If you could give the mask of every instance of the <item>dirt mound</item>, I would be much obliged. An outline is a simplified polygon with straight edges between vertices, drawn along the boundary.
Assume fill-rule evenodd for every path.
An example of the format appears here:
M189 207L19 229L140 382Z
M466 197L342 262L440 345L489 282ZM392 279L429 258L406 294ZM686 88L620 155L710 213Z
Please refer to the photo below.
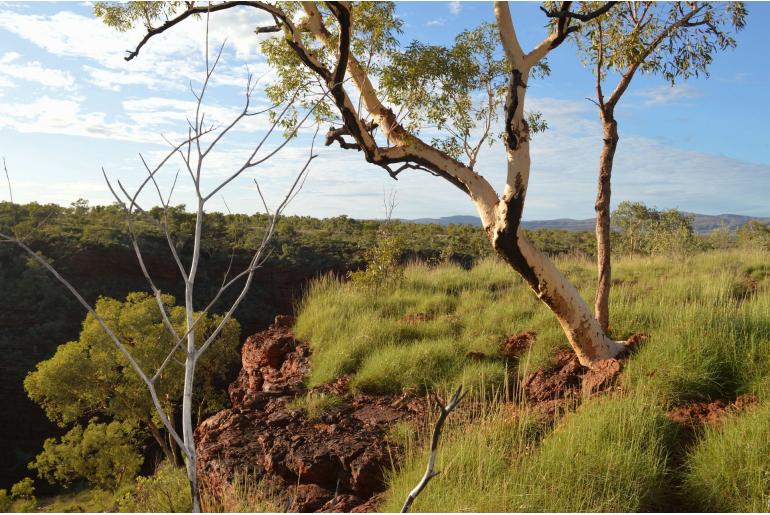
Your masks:
M500 343L500 351L503 356L510 358L518 358L528 350L534 343L536 339L536 332L532 331L527 331L510 336Z
M242 371L229 389L232 408L221 411L201 424L195 434L199 460L198 464L200 481L214 496L226 494L235 475L245 473L251 478L271 485L270 489L286 495L286 504L291 511L346 511L371 508L370 497L383 490L383 472L401 451L386 438L387 428L396 421L425 414L424 400L408 393L400 397L376 397L349 393L347 379L343 378L314 390L314 394L334 395L340 399L315 419L309 419L303 409L290 409L289 402L308 393L302 382L309 369L309 347L304 343L295 339L288 320L282 318L265 331L249 337L242 348Z
M242 371L228 389L233 408L221 411L201 424L195 434L199 460L198 465L201 484L214 496L227 494L237 474L246 474L249 479L258 481L277 497L286 510L304 512L374 511L384 488L383 473L399 459L402 450L387 439L388 428L399 421L425 417L427 410L425 399L412 392L405 392L400 397L353 394L349 388L349 377L343 377L308 392L303 382L309 370L309 346L294 338L289 317L277 317L275 323L266 330L247 338L242 350ZM529 374L522 383L522 393L531 406L543 413L555 414L579 402L583 393L595 393L613 388L623 366L619 359L603 360L590 368L581 366L571 349L557 353L554 365ZM504 358L518 357L535 342L535 332L522 332L501 342L500 351ZM491 358L477 352L479 360Z
M541 369L529 374L523 382L523 386L526 399L533 403L538 403L556 399L572 397L582 392L593 393L606 390L612 386L622 370L622 362L617 359L610 359L598 361L592 368L581 366L572 350L559 351L556 357L556 364L550 368Z
M689 429L696 429L705 425L717 423L721 421L728 415L745 410L755 405L757 401L753 395L745 394L732 401L721 399L703 402L694 402L680 405L673 408L667 414L671 420Z
M597 361L592 367L586 367L580 364L574 352L570 350L561 350L555 356L553 365L528 374L522 382L522 390L523 396L532 407L546 415L550 415L560 412L570 405L578 404L583 396L595 394L617 388L616 383L623 369L623 357ZM623 355L627 355L638 342L636 338L627 343L628 350Z

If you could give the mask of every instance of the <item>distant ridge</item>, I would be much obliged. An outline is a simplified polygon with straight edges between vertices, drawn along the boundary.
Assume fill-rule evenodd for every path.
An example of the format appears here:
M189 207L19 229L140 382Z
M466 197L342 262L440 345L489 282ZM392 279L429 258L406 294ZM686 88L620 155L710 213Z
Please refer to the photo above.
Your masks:
M732 231L752 220L758 220L765 223L770 223L770 217L754 217L732 214L708 215L693 213L687 213L694 217L693 228L697 233L708 233L724 224ZM559 218L560 219L523 221L522 226L527 230L546 229L558 229L572 231L594 231L596 221L592 218L583 219ZM422 218L410 220L400 220L406 223L447 225L458 224L481 226L481 221L477 216L458 215L438 218Z

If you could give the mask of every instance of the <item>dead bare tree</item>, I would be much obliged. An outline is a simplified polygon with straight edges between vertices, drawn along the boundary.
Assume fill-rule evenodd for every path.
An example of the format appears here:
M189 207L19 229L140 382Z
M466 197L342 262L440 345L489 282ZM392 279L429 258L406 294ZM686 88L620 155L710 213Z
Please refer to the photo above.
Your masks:
M304 117L281 136L281 142L268 151L263 149L275 134L296 100L296 96L286 99L283 104L255 111L251 109L252 96L259 81L248 75L243 109L226 125L220 129L206 122L204 98L223 51L224 42L211 62L208 56L208 26L206 32L205 77L199 92L190 87L196 99L194 120L188 120L188 136L181 143L172 144L169 152L153 167L139 154L146 177L131 194L119 180L116 188L102 169L104 179L115 200L124 210L132 247L142 272L153 293L165 327L176 342L156 371L149 371L142 368L126 345L70 282L47 261L25 243L25 238L0 232L0 241L17 245L62 283L77 300L95 319L146 386L163 425L184 456L187 474L190 485L193 512L201 510L198 481L193 419L193 394L196 365L201 356L210 348L245 297L258 270L269 256L268 245L275 234L278 219L303 186L311 163L317 156L314 151L317 128L307 157L278 205L271 211L256 179L256 190L269 221L261 239L246 268L229 278L229 268L218 291L202 310L197 310L193 301L196 278L201 265L201 241L204 229L206 204L228 184L272 158L296 135L311 115L313 108L308 109ZM139 243L135 222L139 218L153 222L163 233L185 287L185 333L180 335L171 322L161 292L151 277ZM194 188L196 201L192 256L189 266L185 266L179 256L178 247L169 224L169 207L179 173L175 177L169 193L164 199L157 177L175 156L180 158ZM272 114L272 123L239 167L206 193L202 183L206 161L213 149L245 118ZM180 435L158 397L156 384L166 367L183 357L184 379L182 406L182 430ZM196 329L197 324L214 306L225 292L238 285L240 289L213 331L204 338ZM158 220L139 205L139 196L151 183L162 208L162 216Z

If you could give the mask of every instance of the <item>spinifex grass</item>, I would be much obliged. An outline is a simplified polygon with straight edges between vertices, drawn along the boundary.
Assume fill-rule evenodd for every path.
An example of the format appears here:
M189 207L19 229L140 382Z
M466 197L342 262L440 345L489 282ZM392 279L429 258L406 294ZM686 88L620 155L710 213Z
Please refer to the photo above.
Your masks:
M455 412L440 453L440 474L417 501L415 510L632 511L667 507L669 502L700 496L700 509L766 509L768 449L759 442L770 433L770 417L766 414L770 391L770 252L733 250L699 254L681 259L627 257L614 262L610 334L618 340L639 332L648 335L638 352L627 361L618 394L591 399L552 426L536 424L525 407L510 408L493 393L510 391L503 385L547 364L566 341L555 319L505 264L489 260L468 271L447 264L434 268L410 264L401 283L388 289L364 290L326 278L313 286L301 306L297 330L313 347L311 384L323 383L344 372L351 375L354 388L378 392L397 392L404 388L444 391L460 383L473 385L483 416L465 417ZM763 408L737 415L729 422L696 433L696 440L681 437L664 413L673 405L695 400L732 399L743 393L755 393ZM391 485L384 509L395 510L423 471L430 420L422 432L407 438L407 461L389 476ZM592 262L567 257L557 263L587 300L592 298L595 282ZM503 337L533 329L538 334L534 347L517 361L505 361L498 350ZM744 479L726 480L739 474Z
M671 425L658 406L641 397L618 397L592 400L558 422L553 430L526 407L520 407L513 413L502 405L488 404L487 416L457 421L447 434L438 456L437 468L441 473L421 495L414 506L415 511L635 511L655 506L657 500L664 497L666 473L666 443L671 433ZM381 510L395 512L424 471L427 453L423 447L408 448L406 462L389 476L390 487Z
M766 402L755 409L732 417L719 426L707 428L703 436L690 453L684 478L684 486L693 509L705 511L748 512L770 512L770 403Z
M287 409L300 409L304 411L306 417L310 420L317 420L330 411L339 406L342 401L340 396L332 393L316 392L311 391L303 396L298 397L287 404Z

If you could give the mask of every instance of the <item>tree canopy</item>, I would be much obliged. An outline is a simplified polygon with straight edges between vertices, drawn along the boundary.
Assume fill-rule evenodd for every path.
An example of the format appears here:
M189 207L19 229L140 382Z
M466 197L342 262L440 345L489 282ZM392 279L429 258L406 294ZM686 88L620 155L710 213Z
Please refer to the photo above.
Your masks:
M621 75L621 82L629 80L636 72L659 75L672 84L690 77L710 74L708 69L716 52L737 46L733 34L745 26L747 10L743 2L621 2L606 13L582 25L572 35L585 65L592 67L602 81L610 71ZM601 2L582 2L580 10L586 12L596 9Z
M168 439L144 384L129 367L124 356L116 349L91 313L85 320L78 340L60 345L53 357L38 364L36 369L27 376L24 385L29 397L41 406L51 420L63 427L75 427L58 443L48 440L35 466L45 478L67 481L80 476L92 481L109 465L90 463L88 457L100 446L95 444L90 452L80 443L87 434L97 441L126 439L139 442L134 436L151 436L173 462L175 454L173 441ZM129 348L137 361L148 370L157 370L175 342L165 328L154 299L146 293L130 293L123 302L109 298L99 298L95 307L97 314L107 321ZM238 323L233 320L228 322L215 344L217 350L202 358L196 380L198 385L195 403L198 418L222 408L227 400L223 385L226 381L229 368L238 361L240 330ZM182 397L183 367L171 364L159 376L155 387L167 413L176 413ZM183 333L185 309L176 305L173 297L164 294L163 298L172 324ZM204 314L199 324L203 335L211 332L221 318ZM93 459L133 469L134 463L118 463L119 459L107 458L97 454ZM184 350L179 348L174 359L180 364L184 358ZM104 420L118 422L118 426L99 424ZM126 475L112 471L113 480ZM131 446L136 454L136 444Z

